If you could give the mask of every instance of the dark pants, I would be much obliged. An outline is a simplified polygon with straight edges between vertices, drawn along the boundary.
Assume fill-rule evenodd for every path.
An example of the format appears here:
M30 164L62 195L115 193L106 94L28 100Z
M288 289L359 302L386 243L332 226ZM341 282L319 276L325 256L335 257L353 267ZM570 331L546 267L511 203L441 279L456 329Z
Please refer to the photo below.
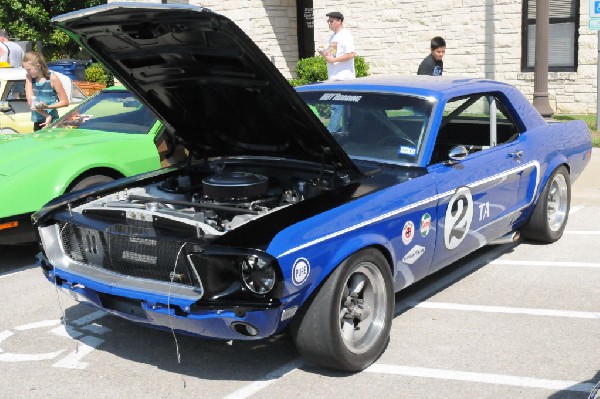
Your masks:
M33 127L34 132L39 130L43 128L39 125L45 122L34 122Z

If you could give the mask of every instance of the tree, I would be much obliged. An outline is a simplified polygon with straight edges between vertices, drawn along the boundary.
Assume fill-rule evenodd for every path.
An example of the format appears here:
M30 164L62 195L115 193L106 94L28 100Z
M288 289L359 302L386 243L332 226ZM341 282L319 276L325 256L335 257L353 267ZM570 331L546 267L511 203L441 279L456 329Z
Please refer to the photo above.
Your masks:
M80 52L79 46L63 32L52 27L50 23L51 18L69 12L106 3L106 0L0 0L0 27L8 31L10 38L17 41L30 41L34 44L41 40L44 55L47 60L66 58L75 58Z

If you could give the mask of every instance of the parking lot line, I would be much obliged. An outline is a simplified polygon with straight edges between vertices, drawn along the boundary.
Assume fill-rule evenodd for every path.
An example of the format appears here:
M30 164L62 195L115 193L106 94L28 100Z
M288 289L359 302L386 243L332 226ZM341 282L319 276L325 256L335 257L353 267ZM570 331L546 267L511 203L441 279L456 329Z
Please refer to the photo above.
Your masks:
M275 382L298 369L303 364L302 360L298 358L298 359L288 362L267 374L262 380L255 381L225 396L224 399L242 399L247 398L263 389L269 385Z
M600 319L600 312L590 312L548 309L522 308L495 306L473 305L453 303L433 302L426 301L426 302L405 301L405 306L412 308L420 308L435 309L450 310L471 311L489 313L518 314L525 315L573 318L591 319Z
M31 266L26 266L21 268L13 270L11 273L3 274L0 275L0 279L13 276L21 273L30 269L31 269Z
M489 263L492 265L506 265L529 266L559 267L577 267L592 268L596 268L600 269L600 263L582 262L551 261L529 261L511 260L498 259Z
M440 369L391 365L375 363L363 371L364 372L407 376L449 380L513 386L579 392L584 392L588 393L594 388L594 384L590 383L583 383L575 381L554 380L496 374L470 372Z

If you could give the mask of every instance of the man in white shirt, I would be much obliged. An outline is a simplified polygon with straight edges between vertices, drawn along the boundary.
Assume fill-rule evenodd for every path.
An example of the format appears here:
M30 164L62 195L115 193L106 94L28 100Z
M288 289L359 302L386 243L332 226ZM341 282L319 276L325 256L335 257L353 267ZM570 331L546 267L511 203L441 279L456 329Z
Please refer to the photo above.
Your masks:
M18 68L22 66L22 62L24 55L23 50L20 45L16 43L9 40L6 30L0 28L0 60L8 62L12 68Z
M343 25L344 17L342 13L338 12L330 12L326 14L329 28L333 33L329 39L327 47L319 51L327 62L328 80L339 80L352 79L356 77L354 62L355 52L353 36ZM341 127L341 121L343 105L332 105L330 122L327 129L331 132L337 132Z

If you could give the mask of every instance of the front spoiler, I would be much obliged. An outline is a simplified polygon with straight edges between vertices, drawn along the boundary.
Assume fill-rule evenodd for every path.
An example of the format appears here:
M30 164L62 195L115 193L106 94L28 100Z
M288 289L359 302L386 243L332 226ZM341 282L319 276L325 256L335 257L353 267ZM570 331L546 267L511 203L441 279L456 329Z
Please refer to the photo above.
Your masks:
M110 285L88 279L51 266L47 259L40 253L36 258L47 279L79 302L90 305L122 318L152 327L210 338L229 340L249 340L266 338L280 331L282 307L258 309L252 309L246 306L207 309L194 306L194 301L186 301L163 294L144 292L138 289L121 289L115 294Z

